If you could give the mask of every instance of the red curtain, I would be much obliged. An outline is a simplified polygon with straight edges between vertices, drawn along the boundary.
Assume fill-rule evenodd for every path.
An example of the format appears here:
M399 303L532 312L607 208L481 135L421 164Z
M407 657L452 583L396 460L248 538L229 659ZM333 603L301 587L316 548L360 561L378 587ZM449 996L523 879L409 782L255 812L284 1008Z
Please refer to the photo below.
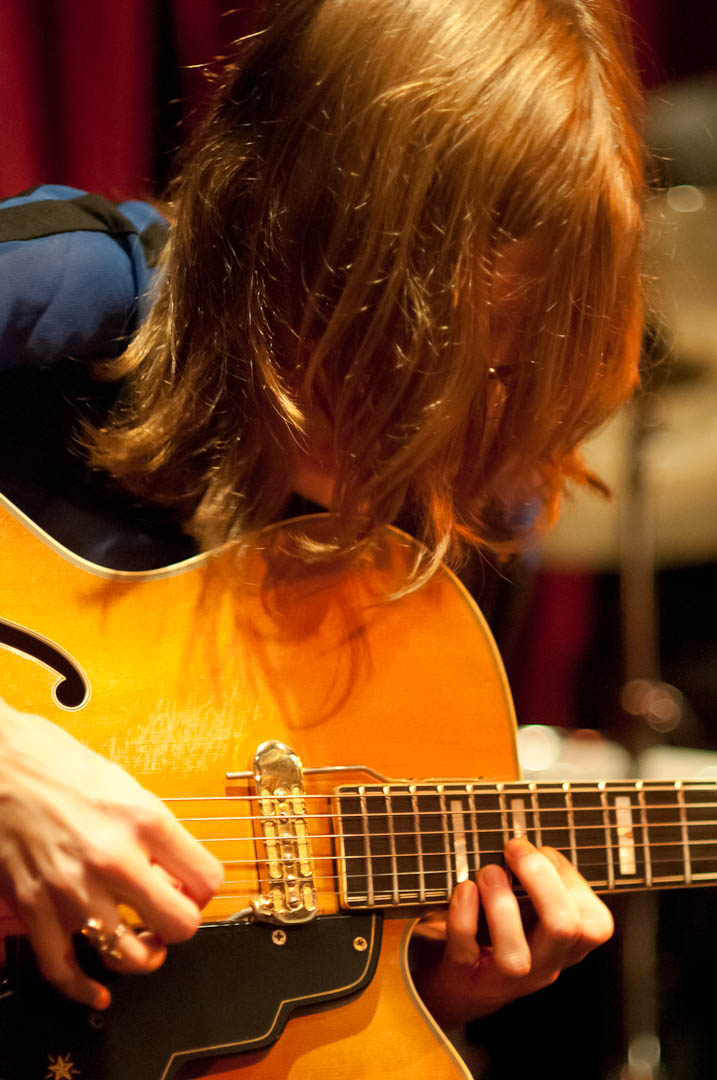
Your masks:
M230 42L250 30L262 0L243 0L241 9L223 15L227 0L120 0L114 4L89 0L0 0L0 93L4 106L0 120L0 197L40 182L65 183L117 197L153 192L168 170L168 147L161 144L161 132L182 118L186 123L201 102L205 84L201 68L227 49Z

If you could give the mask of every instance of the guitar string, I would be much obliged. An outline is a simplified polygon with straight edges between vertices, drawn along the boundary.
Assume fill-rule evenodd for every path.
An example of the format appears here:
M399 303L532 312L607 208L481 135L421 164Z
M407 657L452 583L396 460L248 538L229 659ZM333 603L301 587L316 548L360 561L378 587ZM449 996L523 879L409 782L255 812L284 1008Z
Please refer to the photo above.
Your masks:
M415 882L419 875L415 875L411 885L404 883L378 883L375 876L370 879L379 902L383 895L389 902L398 894L396 902L421 901L421 891L426 901L447 901L457 883L452 879L450 889L444 884L437 886L424 880L423 889ZM603 868L602 875L587 881L592 887L609 891L630 891L636 886L647 884L647 880L642 874L635 874L621 880L616 878L614 885L610 887ZM688 882L683 874L653 874L651 881L655 888L664 885L687 886L691 884L713 884L717 875L710 871L708 876L700 875L698 881ZM215 900L220 902L239 901L245 904L248 896L257 891L255 882L237 882L238 892L218 895ZM364 878L361 882L350 883L345 891L345 905L359 902L361 897L365 896L368 879ZM339 891L336 879L317 884L317 891ZM518 895L528 895L524 887L518 880L512 880L511 890Z
M659 852L668 847L684 850L685 846L690 850L690 861L693 865L701 861L714 863L714 855L699 855L695 849L717 844L717 840L696 839L655 842L634 841L633 848L637 850L649 848L651 852L651 862L652 866L672 864L677 860L670 858L661 858ZM369 858L364 852L353 855L346 852L342 857L345 862L354 861L364 863L369 859L372 865L380 860L416 859L423 864L424 873L445 874L445 867L426 871L425 864L427 859L439 859L445 863L454 857L454 852L444 850L440 851L390 852L371 852ZM238 868L244 866L259 867L272 864L280 866L285 864L292 865L297 861L277 856L272 858L232 859L223 860L225 866ZM566 854L582 854L586 852L611 852L614 859L616 845L599 844L595 845L578 845L574 848L570 845L563 848ZM476 860L476 856L484 859L490 857L502 858L502 850L488 849L476 849L468 847L465 855ZM335 861L333 855L317 855L310 858L313 864ZM604 866L604 862L587 862L583 859L577 866L582 870ZM405 870L397 867L398 876L414 876L421 871ZM373 876L393 876L393 870L383 875L378 871ZM351 837L360 841L366 839L366 834ZM339 880L341 875L335 874L328 879ZM442 833L443 838L448 839L450 834ZM238 838L247 842L252 838ZM404 838L412 834L401 834ZM684 859L678 861L685 865ZM367 837L373 839L373 833ZM562 845L556 844L559 850Z
M385 873L359 875L345 880L339 875L326 875L313 879L317 892L327 889L342 891L341 886L345 884L345 892L350 897L370 882L378 890L387 889L387 885L381 884L380 878L394 884L394 875ZM446 884L446 870L440 871L423 872L424 890L447 898L458 882L451 873L450 889ZM243 891L236 893L218 893L214 900L220 902L245 896L257 891L257 879L236 879L226 884ZM418 891L416 883L421 881L421 875L417 872L409 874L399 872L395 877L395 883L399 893L408 893L412 895ZM672 871L668 874L653 871L652 878L656 885L665 882L686 885L690 884L685 873ZM636 882L644 882L646 879L640 868L630 875L615 875L615 888L632 886ZM604 863L589 865L588 871L600 871L598 878L585 878L593 887L606 883ZM699 883L708 883L717 880L717 871L711 869L706 871L692 870L692 880L699 877ZM514 892L524 887L514 875L509 875ZM673 867L671 863L664 863L660 865ZM281 888L281 882L273 886ZM437 878L441 884L434 883ZM410 878L410 884L405 883Z
M410 871L397 870L395 874L391 871L379 871L354 875L328 874L315 875L312 879L317 890L323 887L332 887L345 882L348 892L355 891L357 877L359 882L368 881L375 885L383 879L398 883L407 879L412 883L423 876L425 888L440 892L445 896L453 889L455 882L452 876L452 867L447 865L439 869L424 869L422 876L420 870ZM257 879L244 878L226 880L224 887L243 888L247 893L257 888ZM604 862L581 863L579 869L587 874L595 870L602 871L599 881L603 879L606 868ZM675 860L652 860L653 880L660 878L659 868L655 873L655 867L674 867ZM644 875L636 869L635 873L627 876L623 875L623 883L636 880L644 880ZM692 874L700 874L705 872L693 869L695 865L708 862L713 866L713 860L695 858L692 862ZM686 883L686 875L683 871L662 876ZM231 899L234 894L227 894L220 891L214 899L221 901ZM398 884L399 891L416 892L415 885L409 886ZM447 872L451 872L451 885L450 891L445 883ZM712 878L717 878L717 869L711 869L706 872ZM268 887L281 887L284 882L268 882ZM485 858L501 854L496 852L483 853ZM620 878L616 876L616 885L621 884ZM477 869L489 864L483 861ZM440 886L435 885L435 879L440 879ZM498 861L492 864L502 866L502 862ZM519 880L514 878L516 885L520 885ZM299 888L305 883L297 882Z
M557 795L562 798L591 795L597 792L610 796L622 794L645 795L668 793L677 798L698 792L713 793L717 796L717 782L689 781L695 786L685 787L686 780L677 788L672 784L652 788L629 786L597 788L565 788L561 786L537 789L512 787L501 791L494 785L487 786L484 790L478 788L468 791L464 785L439 792L435 787L412 792L407 788L390 788L388 792L381 790L367 790L362 793L354 789L318 792L290 792L280 797L288 799L297 798L308 801L334 798L346 800L363 798L369 801L391 798L447 798L451 797L474 798L495 798L505 797ZM165 797L161 800L166 804L193 802L247 802L254 803L279 796L272 793L262 794L248 792L240 794L218 795L189 795Z
M370 862L372 879L383 877L394 878L394 870L373 869L374 865L384 860L415 859L418 865L417 869L403 869L397 865L395 876L414 878L422 873L444 877L454 858L454 852L430 852L421 854L417 853L373 853L368 861L364 855L344 856L340 861L346 862L355 861L364 864ZM279 857L274 859L238 860L224 860L223 865L240 870L245 867L262 868L270 865L294 867L297 861ZM466 857L472 857L477 866L483 865L486 858L494 859L503 866L503 854L501 850L490 849L477 851L470 848L466 853ZM652 867L679 864L685 866L685 860L659 856L659 852L653 852L650 862ZM577 862L577 869L587 872L594 868L605 869L605 861L588 861L584 860ZM347 875L338 873L313 875L317 881L341 881L345 875L351 877L351 867L347 867ZM714 866L714 854L702 855L691 852L690 866L706 862ZM597 845L578 847L576 854L590 853L608 850ZM333 864L336 860L329 856L320 856L311 860L312 864L323 863ZM440 868L426 868L427 859L440 860L442 864ZM243 880L229 879L223 884L236 887L247 883ZM569 848L560 849L567 855L572 854ZM682 847L679 843L665 846ZM717 875L717 867L711 872Z
M412 883L399 882L396 887L393 882L380 882L374 877L370 880L379 901L382 894L389 900L393 898L399 903L411 900L420 901L421 891L427 900L448 901L457 881L452 879L450 890L444 884L437 886L424 880L423 891L416 882L417 874ZM630 891L637 885L646 884L647 880L642 874L636 874L622 880L616 880L613 888L608 888L608 881L603 870L602 874L587 882L594 888L606 888L610 891ZM236 892L217 895L216 901L241 901L243 906L251 895L258 892L254 882L238 882ZM359 897L366 896L366 887L368 881L365 877L362 881L350 883L344 892L344 903L349 906L357 901ZM681 874L655 874L650 881L658 888L662 883L685 887L691 884ZM328 881L316 885L317 892L341 891L335 881ZM516 880L510 883L512 891L519 895L529 895L521 883ZM701 876L694 884L714 884L715 876L711 872L709 876Z
M391 807L389 802L400 799L449 799L455 797L478 799L489 797L493 799L554 794L564 798L594 794L596 787L583 788L546 785L520 786L518 782L498 792L493 784L487 790L478 788L468 791L462 786L452 790L438 791L434 789L410 791L406 788L372 789L363 792L319 793L305 793L282 796L285 801L297 800L304 802L317 799L327 801L332 797L341 800L361 799L382 801L384 808L382 813L351 813L343 812L299 815L306 821L339 818L375 819L403 817L413 819L440 817L452 811L447 807L401 811ZM671 821L647 822L648 830L664 828L681 829L687 823L687 829L705 827L715 823L708 821L683 820L684 813L702 809L714 809L717 803L700 801L680 801L680 796L713 792L715 784L701 780L693 780L690 787L686 781L678 787L671 783L637 787L633 784L619 784L603 788L601 793L613 796L622 793L647 796L644 806L636 802L630 807L638 813L668 810L681 816ZM469 818L488 815L507 817L540 818L541 831L571 833L580 830L602 831L605 827L604 819L587 825L578 824L545 826L542 821L543 815L556 813L597 814L602 818L606 810L615 812L616 806L605 807L603 803L592 805L575 805L574 800L572 806L566 804L558 807L521 807L495 805L485 809L478 806L463 806L460 811ZM445 851L405 853L397 852L371 853L371 877L374 885L378 879L385 878L392 881L420 876L420 870L404 870L397 866L385 872L373 870L374 860L394 860L417 858L424 863L427 858L439 859L448 865L432 870L422 867L424 874L444 876L454 853ZM660 858L656 848L674 847L683 850L688 847L692 867L700 863L712 863L711 857L698 855L692 849L717 842L698 838L687 838L673 841L633 840L632 847L651 849L651 867L672 866L676 860ZM434 835L447 839L451 836L444 830L417 833L401 831L394 833L349 833L344 839L358 841L394 836L398 840L420 835L422 839ZM247 794L238 796L210 796L208 800L257 803L278 798L275 794ZM279 856L272 859L226 860L224 865L239 868L243 865L254 867L271 864L280 866L287 861ZM178 818L184 823L215 821L257 821L256 814L237 817L210 817ZM617 844L567 846L566 854L610 850L613 858ZM476 863L476 854L483 859L503 856L501 851L476 851L471 848L465 852ZM204 839L203 843L220 843L255 842L253 837L219 838ZM313 877L317 887L326 882L333 884L342 880L342 875L336 873L329 875L322 874ZM676 799L669 804L648 802L649 795L668 793ZM604 869L604 862L586 862L584 858L578 867L587 874L594 869ZM224 883L226 887L251 889L255 882L232 879ZM204 801L200 795L164 800L170 802ZM356 860L366 864L366 853L354 855L344 854L344 860ZM334 862L333 856L312 856L311 863ZM333 833L322 836L310 836L309 840L325 839L330 840L340 838ZM492 832L505 834L504 828L480 829L481 835ZM448 896L448 890L443 887L437 895ZM634 824L633 829L645 828L641 822ZM221 899L230 899L226 893L219 893ZM529 823L525 821L526 831L531 831ZM676 876L684 881L685 872ZM416 889L411 889L411 895L418 894ZM684 860L677 860L684 868ZM608 827L615 828L611 821ZM466 831L471 832L470 824Z
M521 831L544 832L567 831L604 831L606 827L611 829L620 828L620 824L611 819L607 824L601 818L586 824L564 824L552 823L547 825L531 822L528 816L531 812L514 811L512 815L514 824L516 820L520 823ZM417 830L391 829L382 832L375 830L364 832L346 830L326 833L307 833L309 839L330 839L372 836L377 837L435 836L455 832L444 827L436 829L421 828ZM684 822L678 819L669 821L648 821L646 826L640 821L632 823L631 829L670 829L681 830L684 826L688 829L714 827L717 823L717 819L698 820L688 819ZM264 818L248 816L244 818L213 818L177 819L182 823L215 823L222 820L233 824L243 821L259 825L276 823L273 817ZM376 815L350 815L352 819L370 822L388 819L388 814ZM507 831L502 825L491 826L482 825L477 829L482 835ZM334 815L299 816L300 822L331 821ZM241 836L227 837L199 837L205 842L240 840L246 838ZM440 818L440 813L423 814L423 818ZM469 822L465 827L466 834L473 830ZM346 820L347 815L339 815L342 822ZM413 820L422 815L410 815ZM501 816L499 812L494 812L493 817ZM506 810L505 815L507 819L511 816ZM445 817L453 816L448 812Z
M506 807L495 806L484 809L463 805L460 812L468 817L492 815L537 816L541 818L546 814L567 813L579 814L592 813L600 816L600 828L603 824L602 817L606 810L613 814L620 809L613 804L607 807L600 804L585 806L539 807L536 811L532 806ZM304 813L292 810L290 815L311 822L339 817L343 820L387 817L398 818L419 818L440 817L453 812L449 804L445 809L441 808L410 810L399 810L387 807L383 811L349 812L339 809L322 813ZM641 813L644 809L648 814L658 811L672 811L679 815L702 809L717 810L717 801L667 804L647 804L643 807L638 803L631 804L628 809ZM203 822L259 822L263 820L270 820L279 815L250 813L245 815L177 816L177 820L183 824ZM674 822L647 822L650 827L682 823L679 819ZM285 801L293 801L296 797L287 797Z
M427 889L421 894L416 888L402 896L395 900L394 891L379 893L370 904L366 893L356 893L349 896L342 910L350 911L389 908L444 907L450 898L445 890L441 892ZM686 883L670 878L665 878L647 885L646 879L636 877L618 885L610 886L609 882L603 878L591 882L592 889L601 894L616 894L620 892L630 892L644 888L677 888L684 887ZM527 892L516 883L511 890L519 900L529 898ZM225 897L244 906L246 897L239 894ZM701 881L697 884L708 887L714 883L710 880ZM222 917L215 914L213 918Z
M394 878L392 870L372 869L370 875L358 873L344 875L337 873L312 875L314 882L328 881L342 881L345 876L349 882L352 878L369 878L374 881L379 878ZM691 865L694 873L693 865L708 864L713 868L706 871L717 877L717 869L714 858L699 857L691 860ZM447 865L440 868L422 868L423 877L443 878L445 881ZM245 885L248 890L252 878L228 878L224 883L224 887L238 888ZM590 873L593 869L606 870L605 862L581 862L578 867L581 872ZM421 868L409 870L398 868L394 877L415 879L421 876ZM482 851L483 862L476 862L476 870L488 864L484 861L502 854L497 851ZM651 861L652 869L656 866L672 866L681 861L670 859L655 859ZM503 866L503 862L497 859L494 865ZM679 877L685 878L685 874L680 872ZM282 882L275 882L279 887ZM273 882L269 882L270 888ZM217 894L220 898L222 893Z
M298 837L268 837L268 843L312 843L317 840L355 842L386 840L393 838L394 843L420 839L422 843L429 837L449 840L456 835L453 830L436 830L428 832L382 832L328 833ZM717 844L717 840L707 836L696 836L676 839L648 837L639 841L634 834L643 826L634 826L630 844L636 847L657 848L667 846L682 846L686 844L695 846ZM216 844L267 843L267 837L246 835L226 837L195 837L205 846ZM593 826L563 826L541 831L553 834L565 834L568 840L580 830L605 835L605 827ZM577 845L576 850L593 847L616 848L620 846L620 837L608 843ZM505 839L507 829L480 829L479 839L499 835ZM537 838L537 830L527 826L513 834L519 836L531 833ZM561 846L559 842L546 844L546 846ZM705 828L713 823L701 824L697 827ZM674 825L669 825L670 829L679 829ZM467 829L466 836L474 831Z
M348 854L341 855L341 859L360 861L400 858L415 858L419 860L430 858L446 858L446 851L421 851L417 849L409 852L371 852L369 856L364 853ZM668 841L655 844L651 842L635 842L631 845L635 850L644 849L654 850L657 856L662 848L683 848L687 846L697 848L717 845L717 840L712 840L678 841ZM300 860L289 856L260 857L256 858L222 859L224 866L237 865L245 865L249 866L287 863L292 864ZM577 845L574 849L577 853L593 851L614 851L617 845L595 844ZM503 848L475 848L466 846L466 855L503 855ZM306 860L314 863L335 861L333 855L313 855ZM552 845L560 850L573 851L572 845L558 844ZM710 858L710 855L703 855L702 858ZM453 856L452 847L448 855Z
M365 851L354 854L344 854L342 858L360 861L382 859L444 859L446 854L445 847L440 851L428 851L416 849L409 851L372 851L367 856ZM636 840L630 843L635 850L644 849L657 852L664 848L681 848L690 847L696 849L717 846L717 839L712 840L663 840L656 844L652 841ZM250 866L275 862L298 862L290 856L286 856L285 860L279 855L262 857L255 859L228 859L222 860L226 866L243 864ZM603 843L582 843L573 848L575 852L588 851L614 851L618 849L618 845ZM474 848L466 845L465 853L469 855L502 854L504 848ZM318 854L309 856L310 862L334 862L334 856ZM553 847L559 850L572 851L572 846L567 843L551 843L548 847ZM358 836L351 839L362 841L374 837ZM252 842L245 836L244 842ZM445 834L446 840L450 839L449 834ZM450 853L454 851L451 846Z

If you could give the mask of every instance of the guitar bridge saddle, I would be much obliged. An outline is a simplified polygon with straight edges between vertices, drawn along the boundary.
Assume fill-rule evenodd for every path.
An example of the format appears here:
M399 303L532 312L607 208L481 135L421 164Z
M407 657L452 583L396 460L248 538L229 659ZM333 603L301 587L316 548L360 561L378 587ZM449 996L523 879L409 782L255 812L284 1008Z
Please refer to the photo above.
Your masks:
M256 819L265 854L264 868L267 888L262 895L253 899L251 903L256 920L282 925L307 922L318 914L317 895L314 880L314 865L307 820L302 764L298 756L285 744L277 741L268 741L259 746L254 757L254 776L259 812Z

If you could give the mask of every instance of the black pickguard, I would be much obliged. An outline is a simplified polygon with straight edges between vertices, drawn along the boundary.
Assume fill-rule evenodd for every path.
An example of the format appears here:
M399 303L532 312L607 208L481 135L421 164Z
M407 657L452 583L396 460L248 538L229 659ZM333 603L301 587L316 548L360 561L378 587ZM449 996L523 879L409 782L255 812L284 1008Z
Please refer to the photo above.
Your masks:
M155 973L142 976L109 976L83 940L78 944L83 964L110 986L114 1001L107 1013L97 1013L67 1000L39 977L28 944L21 937L8 939L8 994L0 999L0 1080L43 1080L56 1074L86 1080L172 1080L187 1061L217 1057L265 1047L276 1040L294 1009L337 1001L364 989L374 974L380 948L381 917L375 914L326 916L286 930L286 944L275 945L269 925L224 923L203 926L190 941L171 947L165 964Z

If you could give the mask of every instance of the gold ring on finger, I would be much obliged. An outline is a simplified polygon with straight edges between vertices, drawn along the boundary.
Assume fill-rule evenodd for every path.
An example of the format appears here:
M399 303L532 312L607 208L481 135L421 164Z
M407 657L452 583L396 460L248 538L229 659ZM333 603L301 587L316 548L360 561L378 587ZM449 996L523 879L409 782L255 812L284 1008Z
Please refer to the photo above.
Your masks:
M81 932L89 942L102 956L118 959L123 955L118 947L120 940L128 928L124 922L120 921L113 931L107 931L101 919L94 917L89 917L81 928Z

